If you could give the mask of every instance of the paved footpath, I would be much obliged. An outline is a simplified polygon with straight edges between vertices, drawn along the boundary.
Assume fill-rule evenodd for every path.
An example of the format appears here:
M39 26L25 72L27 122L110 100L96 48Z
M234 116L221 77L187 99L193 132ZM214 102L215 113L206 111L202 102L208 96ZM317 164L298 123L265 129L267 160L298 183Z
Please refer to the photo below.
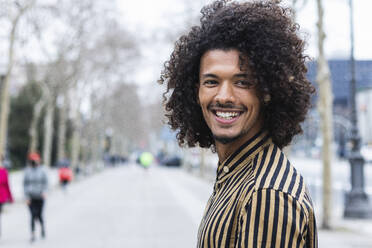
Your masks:
M198 226L207 200L212 190L212 183L185 172L181 169L173 168L153 167L146 171L134 165L128 165L120 167L111 168L69 185L67 193L56 187L49 193L45 211L45 215L47 230L47 237L42 241L38 236L36 242L29 244L29 218L27 209L22 200L12 205L6 206L2 219L3 232L0 241L0 248L22 248L26 247L45 248L117 248L121 247L136 248L165 248L169 247L185 248L195 247ZM320 230L319 235L320 247L372 247L372 236L365 232L357 232L353 229L344 228L340 230L328 232ZM355 225L363 225L362 222Z

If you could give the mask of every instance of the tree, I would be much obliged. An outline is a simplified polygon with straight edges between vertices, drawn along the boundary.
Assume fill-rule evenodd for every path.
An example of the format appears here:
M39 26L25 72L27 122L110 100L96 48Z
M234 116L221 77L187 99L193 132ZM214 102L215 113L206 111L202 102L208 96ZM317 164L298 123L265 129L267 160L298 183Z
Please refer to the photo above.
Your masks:
M41 93L37 83L31 81L22 88L17 96L12 97L11 102L11 110L9 117L9 146L10 156L14 168L22 168L26 163L27 154L29 149L29 140L28 131L31 124L29 120L32 118L33 112L32 114L33 105L35 105ZM35 151L38 149L36 147Z
M5 77L4 78L1 93L1 102L0 125L0 156L4 154L4 150L6 142L7 132L8 127L9 105L9 88L11 76L13 68L15 61L14 57L15 49L15 45L17 38L17 32L20 20L30 8L32 8L36 1L37 0L24 1L26 2L18 1L14 1L15 9L15 13L13 17L10 16L10 28L8 44L8 52Z
M70 33L69 37L75 37L67 44L70 44L66 61L73 70L69 82L65 79L65 84L68 85L68 92L63 91L70 99L70 114L73 128L71 163L73 167L77 167L78 162L80 155L80 149L84 139L82 141L83 127L87 123L86 116L82 115L81 107L83 102L89 102L91 92L97 92L103 96L111 91L105 89L109 86L115 87L125 78L125 74L131 69L130 64L138 54L135 44L131 36L119 23L116 18L111 18L107 13L107 9L103 8L100 4L95 4L91 1L84 1L78 4L74 1L71 1L74 7L80 10L72 13L69 8L66 9L66 21L69 27ZM97 111L94 107L91 111ZM84 152L90 149L83 149ZM100 129L95 131L100 133ZM63 44L68 43L64 40Z
M329 67L324 54L324 45L325 35L323 21L324 11L321 0L317 0L318 22L317 21L318 39L318 48L317 71L317 78L316 80L319 86L319 97L318 108L321 118L321 123L323 143L322 149L323 171L323 212L322 227L326 229L331 229L331 202L332 190L331 167L332 149L331 149L333 137L332 114L333 99L331 87L330 72Z
M28 131L30 140L28 147L28 152L30 153L34 152L38 152L39 140L39 120L42 113L42 111L44 104L44 100L43 91L41 88L42 84L41 83L37 81L37 72L36 65L32 63L28 63L27 65L26 63L26 68L27 84L32 84L36 85L33 87L38 88L38 93L35 97L35 102L32 107L32 114L30 126Z
M69 97L76 89L78 83L87 82L86 75L91 75L98 66L94 67L91 66L91 46L96 46L100 38L100 31L106 29L104 22L108 19L105 14L106 9L101 9L102 5L90 0L78 1L64 0L59 2L54 8L47 8L56 14L48 20L49 25L35 22L37 27L39 27L39 40L40 48L43 52L45 59L44 65L39 70L43 75L40 81L43 91L43 97L39 100L46 107L46 113L44 121L44 125L43 160L45 165L49 166L53 140L53 130L52 125L56 102L60 109L59 114L57 157L57 161L66 157L66 124L70 102ZM80 104L72 105L71 112L76 113L79 109ZM51 45L44 36L49 36L53 33L54 40ZM56 22L63 27L55 31L53 27ZM79 118L76 117L74 121L78 122ZM110 67L107 63L104 67ZM53 49L46 49L53 46ZM38 111L35 108L35 115ZM74 125L78 128L79 124ZM79 116L78 113L73 116ZM78 102L82 102L81 98Z
M292 0L293 15L293 19L296 20L297 18L297 11L302 9L303 8L304 8L308 1L309 0Z
M103 101L102 108L102 112L105 116L106 123L106 129L111 127L112 133L112 137L113 151L118 153L122 152L135 144L139 145L141 141L147 140L147 133L144 128L144 121L143 117L140 113L144 113L144 109L138 96L136 86L132 84L120 83L114 89Z
M119 22L112 3L104 1L83 0L78 2L71 0L62 0L57 2L39 2L34 4L32 14L27 17L27 28L24 26L19 33L23 34L25 30L32 27L33 31L27 36L26 46L23 42L19 48L24 48L33 42L33 50L38 44L39 53L42 57L33 58L26 48L23 54L27 64L33 64L35 83L40 89L41 93L35 103L31 105L31 124L29 128L30 142L28 146L28 151L37 151L39 144L42 144L42 159L45 165L49 167L55 150L53 144L57 144L57 159L59 160L67 156L73 157L75 167L81 155L79 151L82 146L86 140L93 140L98 148L102 139L102 130L107 126L121 126L119 118L107 118L103 124L97 125L91 124L92 132L85 132L83 125L89 124L89 110L95 112L92 99L98 100L107 98L113 94L112 90L125 82L128 72L134 70L132 66L139 54L134 39ZM66 134L67 122L72 128L73 143L68 138ZM44 122L44 130L40 133L37 127L41 120ZM8 14L6 10L0 9L0 19ZM55 137L54 124L58 122L57 142ZM125 135L121 135L116 147L119 147ZM92 116L104 115L106 109L102 109L102 113L92 114ZM71 144L75 146L68 152L66 144ZM95 98L90 95L97 91L98 96ZM39 142L39 137L43 137L43 141ZM83 137L83 135L90 135L93 137ZM116 110L123 114L120 110L118 106ZM90 149L84 148L84 152ZM128 108L132 108L129 103Z

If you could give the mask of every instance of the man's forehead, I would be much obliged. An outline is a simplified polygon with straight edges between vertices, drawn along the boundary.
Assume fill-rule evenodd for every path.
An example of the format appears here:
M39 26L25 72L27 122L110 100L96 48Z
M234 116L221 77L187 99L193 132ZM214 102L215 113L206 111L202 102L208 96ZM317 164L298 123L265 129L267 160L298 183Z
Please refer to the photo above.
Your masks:
M200 69L200 73L205 73L210 70L226 70L233 71L241 75L238 76L243 76L243 74L249 75L251 71L248 63L248 59L243 57L241 53L236 49L223 50L221 49L212 49L214 50L209 50L203 54L201 58Z

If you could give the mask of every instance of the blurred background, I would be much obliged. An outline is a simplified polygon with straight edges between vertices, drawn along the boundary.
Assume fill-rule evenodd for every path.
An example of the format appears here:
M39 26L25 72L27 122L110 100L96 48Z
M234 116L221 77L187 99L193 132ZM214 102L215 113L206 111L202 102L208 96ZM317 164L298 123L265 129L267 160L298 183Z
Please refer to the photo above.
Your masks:
M6 206L1 219L2 232L0 247L27 247L29 235L27 211L22 191L22 178L28 152L39 152L49 176L49 191L46 208L47 238L36 246L47 247L194 247L198 225L212 188L218 159L211 151L198 148L179 148L176 139L176 133L167 127L162 104L164 87L157 83L163 64L169 57L177 38L198 23L201 7L210 2L206 0L108 0L0 0L0 152L4 157L3 164L10 173L10 185L16 204ZM372 206L370 200L372 192L372 36L370 30L372 4L371 0L283 0L282 5L293 8L293 17L300 26L300 35L308 42L305 53L309 55L308 78L318 88L308 118L303 124L303 132L285 151L294 165L303 175L312 195L318 222L320 247L372 247ZM67 192L59 187L58 168L70 167L75 175Z

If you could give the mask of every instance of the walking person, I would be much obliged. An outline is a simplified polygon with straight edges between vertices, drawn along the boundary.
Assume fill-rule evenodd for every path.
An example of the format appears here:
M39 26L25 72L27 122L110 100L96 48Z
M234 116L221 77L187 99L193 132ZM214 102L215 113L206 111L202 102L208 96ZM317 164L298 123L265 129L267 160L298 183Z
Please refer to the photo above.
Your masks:
M24 187L24 191L26 198L26 202L29 208L30 213L31 217L31 242L35 241L35 224L37 220L40 224L41 232L41 237L45 239L45 225L43 217L43 211L48 183L47 175L44 169L40 164L40 155L37 153L30 153L28 156L28 166L25 171L23 183Z
M66 193L67 188L67 185L72 181L73 177L73 173L70 167L70 163L68 159L64 159L58 163L59 168L58 171L59 181L62 188Z
M1 157L0 164L0 238L2 233L1 220L2 208L4 204L8 202L12 203L13 202L13 198L10 189L8 175L7 169L4 167L3 162L3 157Z
M210 148L217 153L219 159L213 192L207 204L199 229L197 247L219 248L224 247L317 247L317 234L313 206L303 178L296 170L282 151L292 140L294 136L302 132L300 123L304 120L311 104L310 99L315 90L306 77L304 42L298 35L299 27L293 20L290 9L283 7L274 1L262 0L243 2L218 0L203 8L199 26L195 26L178 40L169 61L165 63L159 82L166 84L165 100L166 116L171 127L178 132L177 138L180 144Z
M154 159L153 155L149 152L142 152L139 158L139 161L142 167L147 171L151 165Z

